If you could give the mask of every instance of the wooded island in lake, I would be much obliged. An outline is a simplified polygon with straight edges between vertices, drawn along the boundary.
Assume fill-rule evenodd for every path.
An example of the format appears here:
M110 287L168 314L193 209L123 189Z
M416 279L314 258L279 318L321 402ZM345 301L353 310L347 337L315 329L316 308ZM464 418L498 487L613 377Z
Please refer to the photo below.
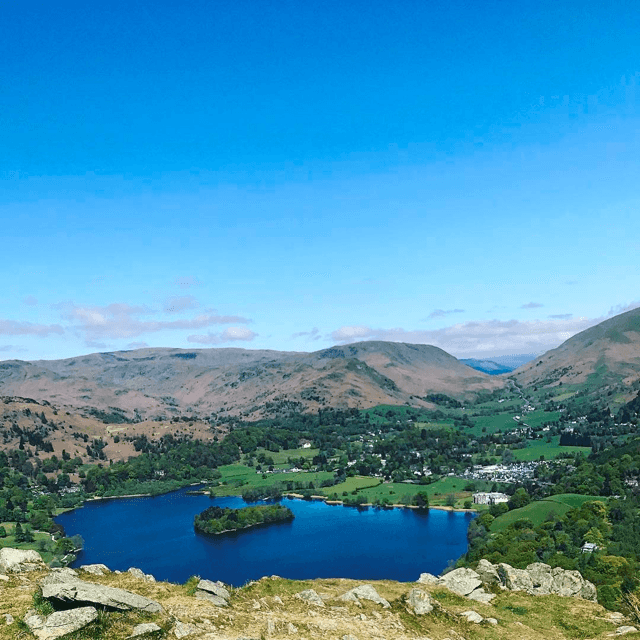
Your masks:
M214 506L208 508L194 517L194 527L197 532L216 535L231 531L241 530L264 524L269 524L293 520L295 516L290 509L278 504L249 507L239 509L225 508Z

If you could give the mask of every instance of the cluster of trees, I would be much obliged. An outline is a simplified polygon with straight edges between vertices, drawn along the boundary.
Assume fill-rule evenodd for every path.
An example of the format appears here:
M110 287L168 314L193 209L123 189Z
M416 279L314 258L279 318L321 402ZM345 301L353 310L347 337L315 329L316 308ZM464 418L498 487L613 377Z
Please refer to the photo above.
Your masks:
M290 509L279 504L262 506L248 507L240 509L220 508L213 505L194 517L194 527L197 532L209 534L217 534L244 529L264 524L268 524L293 520L295 516Z
M636 589L640 584L638 577L638 559L636 553L628 553L624 556L618 555L622 550L619 539L621 531L613 525L610 510L604 502L586 501L581 507L572 509L562 516L551 512L542 524L535 526L531 520L524 518L517 520L498 533L490 534L490 528L493 517L490 512L485 512L470 524L468 535L469 549L461 564L474 564L483 557L494 563L505 562L517 568L525 568L529 563L544 562L552 566L578 570L597 587L599 601L612 609L620 605L623 594ZM595 551L583 552L582 547L586 543L596 544Z

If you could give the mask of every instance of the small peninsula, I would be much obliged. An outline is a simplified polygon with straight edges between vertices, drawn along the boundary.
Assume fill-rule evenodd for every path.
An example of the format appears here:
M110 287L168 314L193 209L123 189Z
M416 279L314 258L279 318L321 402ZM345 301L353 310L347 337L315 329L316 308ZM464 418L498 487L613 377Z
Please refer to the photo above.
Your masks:
M217 535L233 531L245 530L257 526L294 520L295 516L290 509L278 504L255 506L236 509L212 506L194 517L194 527L197 532L213 535Z

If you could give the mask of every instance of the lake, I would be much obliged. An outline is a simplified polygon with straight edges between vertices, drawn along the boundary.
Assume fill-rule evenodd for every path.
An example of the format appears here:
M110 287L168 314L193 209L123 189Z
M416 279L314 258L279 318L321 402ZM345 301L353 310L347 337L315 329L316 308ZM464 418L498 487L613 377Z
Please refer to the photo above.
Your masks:
M414 582L421 572L439 573L467 550L466 531L474 514L439 510L423 512L407 509L360 509L297 499L282 499L296 516L294 521L213 537L194 533L193 517L211 505L236 508L247 505L240 497L211 498L203 495L189 496L184 489L164 495L89 502L84 507L58 516L55 520L64 526L67 536L79 534L85 539L85 548L72 566L102 562L112 569L126 570L133 565L161 580L183 583L192 575L240 586L250 580L272 575L295 579L341 577L367 580L386 579Z

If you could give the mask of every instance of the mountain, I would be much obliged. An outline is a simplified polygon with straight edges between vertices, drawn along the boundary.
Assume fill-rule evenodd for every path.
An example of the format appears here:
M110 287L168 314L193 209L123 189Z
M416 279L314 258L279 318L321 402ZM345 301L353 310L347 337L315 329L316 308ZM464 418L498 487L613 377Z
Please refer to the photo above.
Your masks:
M0 362L0 395L22 396L85 412L112 422L118 417L138 420L184 414L207 417L210 413L249 416L272 414L291 407L315 411L322 406L363 408L380 404L412 404L418 406L432 406L421 398L430 393L439 393L466 398L485 390L491 390L504 386L505 382L472 369L441 349L433 346L371 341L333 347L310 353L227 348L190 350L159 348L92 354L71 359L27 362L16 360Z
M581 391L586 395L606 395L618 402L625 402L632 398L640 380L640 307L613 317L575 335L556 348L544 354L514 371L511 376L521 386L549 388L565 386L574 391Z

